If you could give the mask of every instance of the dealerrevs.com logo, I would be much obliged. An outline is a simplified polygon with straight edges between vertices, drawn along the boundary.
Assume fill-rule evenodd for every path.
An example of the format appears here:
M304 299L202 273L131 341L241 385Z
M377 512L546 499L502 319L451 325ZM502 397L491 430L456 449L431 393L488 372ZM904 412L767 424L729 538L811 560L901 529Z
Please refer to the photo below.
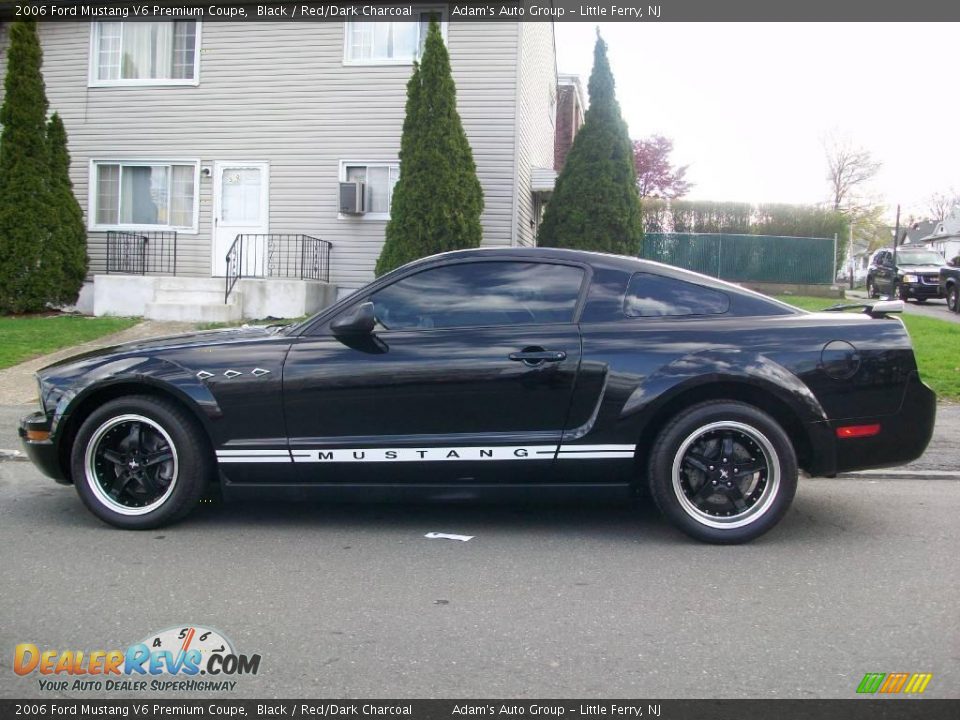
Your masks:
M67 691L233 691L237 684L236 676L257 674L260 668L261 654L237 654L230 640L218 631L198 626L173 627L151 635L123 650L45 650L32 643L22 643L15 646L13 670L20 676L40 675L38 682L40 691L58 692Z

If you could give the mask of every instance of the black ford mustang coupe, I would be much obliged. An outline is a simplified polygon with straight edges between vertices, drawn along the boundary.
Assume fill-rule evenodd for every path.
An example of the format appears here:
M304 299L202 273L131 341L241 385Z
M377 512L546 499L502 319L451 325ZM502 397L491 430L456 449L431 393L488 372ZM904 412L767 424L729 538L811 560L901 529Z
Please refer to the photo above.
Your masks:
M901 303L877 303L858 313L808 313L719 280L634 258L552 249L483 249L442 254L405 265L306 321L286 327L247 327L131 343L83 355L47 367L38 374L42 409L20 423L26 451L41 470L60 483L73 483L86 506L102 520L122 528L152 528L180 519L217 482L226 496L263 489L331 498L455 498L602 494L625 497L645 488L670 522L697 539L723 543L748 541L771 529L788 511L801 469L813 476L906 463L923 453L933 430L936 396L921 382L908 335L899 319L886 316Z

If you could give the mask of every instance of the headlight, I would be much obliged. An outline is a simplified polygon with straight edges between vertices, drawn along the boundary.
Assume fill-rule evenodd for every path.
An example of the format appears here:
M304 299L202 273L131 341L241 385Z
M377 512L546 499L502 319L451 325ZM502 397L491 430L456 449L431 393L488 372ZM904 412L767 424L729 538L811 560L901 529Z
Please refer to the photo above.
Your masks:
M918 276L911 274L905 274L902 281L909 284L913 284L918 282Z
M65 394L64 389L58 386L46 379L38 376L39 397L41 409L48 414L53 412Z

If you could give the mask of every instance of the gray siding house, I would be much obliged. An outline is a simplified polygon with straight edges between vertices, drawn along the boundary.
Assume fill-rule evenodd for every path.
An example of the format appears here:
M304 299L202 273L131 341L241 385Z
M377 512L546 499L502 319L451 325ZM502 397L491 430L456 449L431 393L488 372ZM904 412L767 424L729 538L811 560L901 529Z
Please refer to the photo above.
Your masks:
M40 23L39 30L44 56L43 69L51 110L61 114L69 135L73 183L87 221L95 313L210 320L304 314L369 281L383 242L393 187L399 174L398 154L408 80L426 28L425 12L420 22L334 22L300 23L156 22ZM551 189L531 179L553 168L557 85L553 28L551 23L446 22L442 25L458 90L458 106L474 155L485 198L484 245L533 245L543 198ZM358 214L340 212L340 182L363 181L366 196ZM226 275L240 280L225 304ZM239 259L236 238L249 235Z

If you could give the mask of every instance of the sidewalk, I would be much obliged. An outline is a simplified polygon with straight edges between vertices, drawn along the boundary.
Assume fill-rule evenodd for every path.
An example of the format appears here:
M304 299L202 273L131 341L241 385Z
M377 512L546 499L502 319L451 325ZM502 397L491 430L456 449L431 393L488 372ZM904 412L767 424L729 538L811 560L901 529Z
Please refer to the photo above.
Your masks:
M37 370L59 360L92 350L125 342L188 332L196 329L193 323L153 321L148 320L128 329L27 361L0 371L0 405L19 405L34 404L37 400L37 386L34 374Z

